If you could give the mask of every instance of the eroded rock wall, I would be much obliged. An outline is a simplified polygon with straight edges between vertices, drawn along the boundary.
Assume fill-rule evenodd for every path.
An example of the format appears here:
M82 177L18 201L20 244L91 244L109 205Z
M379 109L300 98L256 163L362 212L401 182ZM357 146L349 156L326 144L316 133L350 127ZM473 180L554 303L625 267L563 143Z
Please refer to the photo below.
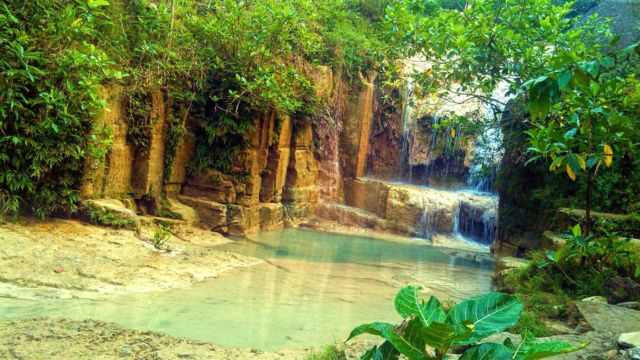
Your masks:
M123 108L124 89L116 87L105 88L108 107L96 122L96 131L108 128L112 135L112 144L106 155L97 162L102 163L86 173L82 189L84 198L129 198L128 205L140 214L153 215L164 213L167 208L178 212L184 219L209 229L227 234L242 236L252 232L292 225L312 219L316 216L319 203L367 202L365 198L353 200L363 196L357 179L366 173L373 121L377 118L377 97L373 77L349 81L339 72L335 73L328 67L305 65L303 70L312 81L324 110L314 119L297 119L267 111L254 117L254 132L247 138L247 144L232 161L229 172L214 171L188 172L188 165L195 151L192 120L186 114L177 120L186 131L176 144L172 144L175 151L169 164L165 163L170 134L176 114L163 91L152 92L151 129L148 148L143 152L128 144L126 138L128 127Z
M106 195L118 197L131 191L131 181L135 150L126 140L128 126L123 114L122 100L124 92L123 88L119 86L101 88L101 96L106 99L107 106L95 120L94 129L94 134L103 140L110 135L112 139L108 152L99 159L90 159L87 163L80 192L84 198L94 198Z

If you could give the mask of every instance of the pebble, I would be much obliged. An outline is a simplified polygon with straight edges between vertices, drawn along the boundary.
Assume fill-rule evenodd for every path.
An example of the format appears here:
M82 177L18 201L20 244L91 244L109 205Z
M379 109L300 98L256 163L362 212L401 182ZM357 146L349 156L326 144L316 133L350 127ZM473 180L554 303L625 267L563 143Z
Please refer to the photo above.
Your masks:
M64 271L62 267L58 266L56 267L52 270L56 273L62 273Z

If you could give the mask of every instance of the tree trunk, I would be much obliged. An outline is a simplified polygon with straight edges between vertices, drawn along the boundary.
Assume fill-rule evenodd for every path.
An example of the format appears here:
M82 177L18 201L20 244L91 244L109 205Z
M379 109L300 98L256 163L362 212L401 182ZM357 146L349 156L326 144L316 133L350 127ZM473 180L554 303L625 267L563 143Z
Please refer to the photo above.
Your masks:
M592 226L591 212L592 206L592 177L591 173L587 170L586 189L586 195L585 214L586 220L585 225L584 236L588 236L590 234Z

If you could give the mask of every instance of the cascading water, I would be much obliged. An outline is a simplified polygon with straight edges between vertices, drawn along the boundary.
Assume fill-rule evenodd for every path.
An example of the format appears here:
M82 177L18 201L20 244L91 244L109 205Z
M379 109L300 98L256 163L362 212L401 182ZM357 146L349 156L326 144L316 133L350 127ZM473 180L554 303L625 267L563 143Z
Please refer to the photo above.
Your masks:
M411 220L410 233L421 238L437 241L456 238L470 242L489 244L493 241L497 225L495 197L491 192L495 176L503 154L502 145L503 138L499 123L496 113L500 113L500 108L487 106L483 109L466 105L467 98L457 97L453 89L450 97L428 99L415 95L416 84L411 72L415 72L417 62L408 64L405 70L405 85L402 89L403 108L398 160L399 171L395 173L367 173L373 181L389 181L398 186L410 186L420 191L411 196L427 198L431 200L407 207L419 213L407 214ZM477 138L471 139L458 128L451 128L451 119L461 115L478 119L478 115L487 120L485 124L491 124Z
M412 179L412 168L410 163L411 129L412 123L413 97L415 85L413 77L407 76L406 82L405 95L404 93L405 103L403 109L402 120L403 124L402 145L400 155L402 167L408 170L408 182L411 183ZM403 181L402 173L401 171L399 181Z
M497 223L497 219L495 209L477 208L472 206L472 204L467 204L462 201L459 201L454 212L454 220L453 233L455 237L463 240L476 242L487 245L491 244L495 238Z
M436 213L432 211L426 206L423 211L420 223L421 234L420 234L422 238L426 239L430 239L436 232L437 224L437 220Z
M498 171L499 164L504 153L502 146L503 137L502 133L499 129L488 127L477 140L474 152L474 160L469 170L469 175L467 179L467 184L469 189L480 192L492 192L494 181Z
M505 105L511 98L507 91L507 83L502 83L493 91L492 98L498 101L493 104L485 104L483 114L485 124L483 132L476 140L473 156L473 163L470 169L467 184L471 190L482 192L492 192L494 181L498 171L499 165L504 155L503 140L503 134L499 124Z

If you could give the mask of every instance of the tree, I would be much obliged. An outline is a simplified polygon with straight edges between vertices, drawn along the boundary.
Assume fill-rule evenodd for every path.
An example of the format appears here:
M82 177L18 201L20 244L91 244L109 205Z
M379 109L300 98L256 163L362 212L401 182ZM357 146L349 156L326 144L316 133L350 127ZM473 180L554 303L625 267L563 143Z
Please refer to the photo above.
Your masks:
M414 0L397 0L387 9L387 28L395 37L397 41L405 41L409 46L408 56L418 55L434 65L426 72L418 75L418 81L425 91L443 96L451 93L452 89L457 93L481 100L498 108L503 107L503 94L497 97L493 93L500 84L508 84L508 93L515 96L524 82L559 67L578 61L597 57L601 52L601 41L610 37L607 22L599 20L595 15L582 26L576 26L578 20L571 17L572 4L555 5L553 0L467 0L463 9L442 9L433 11L431 16L425 16L423 9L417 8Z
M632 74L626 74L620 70L629 62L634 60L634 54L640 54L640 44L635 44L620 51L593 61L573 64L558 68L545 75L524 83L528 97L528 108L536 127L527 132L530 138L529 151L535 155L528 162L542 159L551 161L550 170L556 173L566 173L571 180L576 181L579 176L584 176L586 181L585 206L586 219L585 236L592 231L592 221L591 217L593 182L602 168L611 166L614 158L633 153L638 144L640 110L637 105L640 98L640 80Z

